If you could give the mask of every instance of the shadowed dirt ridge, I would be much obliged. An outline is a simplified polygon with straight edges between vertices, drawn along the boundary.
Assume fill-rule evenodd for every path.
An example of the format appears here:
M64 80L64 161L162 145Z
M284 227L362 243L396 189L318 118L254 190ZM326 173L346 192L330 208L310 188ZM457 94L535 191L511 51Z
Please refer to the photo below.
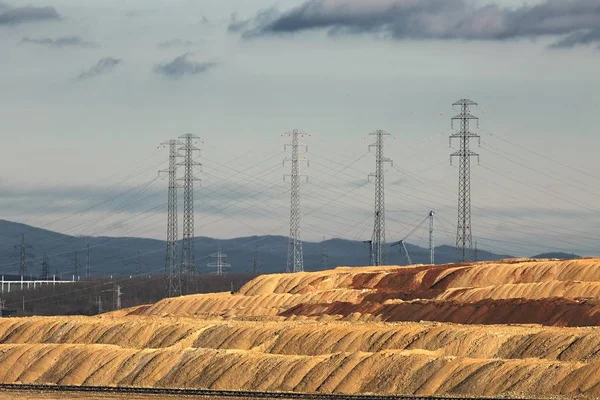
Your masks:
M595 327L600 321L600 259L583 259L573 261L515 260L467 265L343 268L323 272L258 276L233 295L226 293L186 296L95 317L37 317L0 320L0 382L94 385L122 385L227 389L354 393L494 396L517 395L525 397L600 398L600 330Z

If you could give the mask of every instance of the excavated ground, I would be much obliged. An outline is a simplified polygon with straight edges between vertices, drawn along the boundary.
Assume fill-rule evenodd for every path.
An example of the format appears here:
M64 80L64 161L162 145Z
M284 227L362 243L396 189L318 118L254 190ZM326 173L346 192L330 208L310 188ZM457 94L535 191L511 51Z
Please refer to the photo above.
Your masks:
M234 294L224 293L180 297L96 317L37 317L0 320L0 382L76 385L121 385L274 391L440 395L600 398L600 297L600 259L587 259L570 261L518 260L466 265L342 268L323 272L259 276Z

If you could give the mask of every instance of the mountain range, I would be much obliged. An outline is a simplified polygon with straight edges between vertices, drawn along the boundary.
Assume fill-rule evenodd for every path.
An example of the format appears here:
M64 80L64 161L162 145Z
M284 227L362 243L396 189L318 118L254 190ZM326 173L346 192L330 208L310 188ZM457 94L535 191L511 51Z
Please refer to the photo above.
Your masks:
M20 255L20 246L23 236L27 245L27 266L29 276L38 276L41 272L41 263L45 253L48 257L50 274L56 274L64 279L71 279L77 259L79 275L85 276L88 244L90 255L90 276L127 275L136 275L139 254L139 264L144 274L160 274L164 272L165 254L165 242L160 240L130 237L101 237L71 236L15 222L0 220L0 273L6 277L18 274ZM210 256L221 248L228 257L223 261L231 264L231 272L240 273L253 272L253 263L257 256L260 273L284 272L286 267L288 238L281 236L253 236L229 239L217 239L206 237L197 237L194 242L197 268L199 272L212 272L205 265L216 260ZM363 242L341 239L331 239L324 242L303 242L304 265L305 271L314 271L337 266L360 266L369 264L369 246ZM443 245L435 248L435 259L438 264L456 262L456 251L455 247ZM429 249L405 243L413 263L429 263ZM395 247L386 246L387 264L394 265L407 265L407 257ZM478 250L478 261L498 260L512 257ZM554 258L574 258L578 256L554 254Z

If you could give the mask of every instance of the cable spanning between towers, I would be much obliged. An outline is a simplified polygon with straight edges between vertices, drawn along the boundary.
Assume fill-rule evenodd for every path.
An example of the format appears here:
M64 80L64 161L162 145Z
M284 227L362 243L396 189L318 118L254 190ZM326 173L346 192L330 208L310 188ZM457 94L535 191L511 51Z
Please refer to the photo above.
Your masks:
M371 249L371 265L378 266L383 265L385 261L385 205L384 182L384 164L388 162L393 164L392 160L384 156L384 137L392 135L382 130L377 130L369 135L377 137L375 143L369 146L369 150L375 146L376 152L376 168L375 173L369 174L368 179L374 178L375 184L374 226L372 240L370 243Z
M283 164L287 161L291 161L291 173L283 176L290 177L291 183L290 222L290 229L288 249L288 255L286 268L286 272L300 272L304 271L303 256L301 237L300 190L300 178L305 177L308 182L308 176L300 173L300 162L306 162L308 167L308 160L305 156L300 156L300 147L304 147L305 151L308 152L308 148L306 144L300 142L300 137L304 137L307 134L299 130L295 129L285 134L291 138L291 144L284 144L284 150L291 146L291 156L284 159Z
M478 104L470 99L461 99L453 104L453 106L460 106L460 113L451 119L451 127L454 128L454 121L460 121L460 130L450 136L450 146L452 143L452 139L460 139L460 146L459 150L451 154L450 159L451 164L454 156L459 158L458 210L458 217L456 243L458 262L473 261L473 246L471 224L471 205L470 182L470 163L471 157L478 157L480 155L470 150L470 139L475 138L480 139L479 135L470 132L469 129L470 120L476 120L478 125L480 120L470 113L470 107Z

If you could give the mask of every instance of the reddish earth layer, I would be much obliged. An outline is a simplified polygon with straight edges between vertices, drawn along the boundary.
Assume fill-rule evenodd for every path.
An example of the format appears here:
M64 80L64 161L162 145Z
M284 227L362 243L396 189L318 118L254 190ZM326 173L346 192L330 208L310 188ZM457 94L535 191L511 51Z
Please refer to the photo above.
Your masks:
M588 326L600 326L600 300L573 300L556 298L539 300L517 299L485 300L469 303L463 303L452 301L416 301L387 304L380 304L372 302L366 302L358 304L343 302L324 304L302 304L291 308L281 313L283 317L301 316L316 317L324 315L337 315L348 317L355 313L377 315L385 322L410 321L429 321L448 322L465 324L537 324L555 326L577 327Z

